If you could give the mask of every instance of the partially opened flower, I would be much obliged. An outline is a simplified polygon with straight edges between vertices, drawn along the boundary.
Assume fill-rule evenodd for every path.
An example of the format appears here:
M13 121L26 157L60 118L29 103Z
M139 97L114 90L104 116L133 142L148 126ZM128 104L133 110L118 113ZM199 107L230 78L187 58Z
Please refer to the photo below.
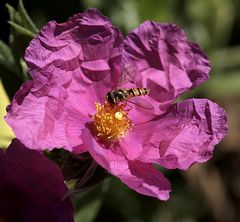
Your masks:
M162 200L167 200L171 189L169 181L152 164L158 164L169 169L188 169L193 163L206 161L211 158L214 147L225 135L227 131L225 111L216 104L206 99L191 99L178 103L174 103L177 97L208 79L210 67L208 59L196 44L189 42L185 34L178 26L170 24L162 24L150 21L145 22L135 29L124 39L118 29L112 25L110 21L95 9L91 9L81 14L76 14L65 23L58 24L53 21L44 26L39 34L30 44L26 51L25 58L33 80L24 84L16 94L12 103L8 108L7 121L13 129L17 137L27 146L33 149L44 149L63 148L75 153L89 152L96 162L112 174L119 178L131 188L143 194L156 197ZM106 94L117 88L123 89L138 88L145 88L151 92L147 95L135 97L115 104L107 103Z
M52 162L36 151L27 149L22 143L15 138L5 153L1 148L0 152L0 221L29 222L69 222L73 221L73 207L70 199L62 200L68 191L59 168Z

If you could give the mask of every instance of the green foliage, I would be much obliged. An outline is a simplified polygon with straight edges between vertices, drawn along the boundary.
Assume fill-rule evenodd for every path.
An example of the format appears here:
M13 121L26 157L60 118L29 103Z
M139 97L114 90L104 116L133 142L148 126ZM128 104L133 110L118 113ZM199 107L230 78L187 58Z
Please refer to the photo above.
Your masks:
M29 30L21 26L14 22L10 21L8 22L16 32L20 35L26 36L27 37L34 38L35 36L35 34Z
M6 5L7 9L8 9L10 21L9 19L8 23L9 23L11 27L9 37L9 42L11 57L11 66L14 67L14 72L13 72L21 81L25 81L29 79L29 77L27 73L26 66L23 59L24 52L31 39L34 38L38 30L32 21L24 8L22 0L19 0L18 9L14 9L11 5L7 4ZM9 63L6 58L4 62L3 63L7 65Z
M9 45L0 40L0 77L3 83L9 97L12 98L14 94L21 84L22 82L27 80L30 78L27 71L27 67L24 61L23 56L25 50L32 38L34 38L38 30L32 21L24 8L22 0L19 0L18 9L14 9L10 4L5 4L9 14L9 19L8 23L9 23L11 27L9 37Z
M24 7L23 2L22 0L19 0L18 11L19 14L21 18L22 27L23 27L28 30L32 32L35 35L38 31L38 29L29 16L27 12Z
M103 184L97 188L91 191L84 193L79 194L75 196L75 211L76 209L75 218L75 222L83 222L81 221L88 222L93 222L95 219L100 209L103 202L105 196L109 188L109 185L110 181L108 178Z
M3 66L7 69L13 72L13 73L17 73L14 65L14 59L11 51L8 45L4 43L4 42L0 40L0 67Z

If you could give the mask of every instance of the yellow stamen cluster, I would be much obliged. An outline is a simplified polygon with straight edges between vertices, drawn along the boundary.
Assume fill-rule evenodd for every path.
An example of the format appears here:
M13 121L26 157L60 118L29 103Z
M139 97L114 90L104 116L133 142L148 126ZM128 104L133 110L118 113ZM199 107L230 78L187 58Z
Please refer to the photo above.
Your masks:
M125 110L124 112L125 104L110 104L106 101L103 105L99 103L95 103L96 108L96 112L92 117L94 121L95 127L97 134L98 137L109 140L114 140L118 139L122 137L126 134L128 130L130 130L132 126L130 119L128 118L128 114Z

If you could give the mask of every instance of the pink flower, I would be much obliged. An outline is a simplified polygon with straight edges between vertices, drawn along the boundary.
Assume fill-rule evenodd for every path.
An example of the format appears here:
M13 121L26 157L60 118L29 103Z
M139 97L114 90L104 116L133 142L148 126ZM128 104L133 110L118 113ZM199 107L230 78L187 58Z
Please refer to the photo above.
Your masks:
M22 143L15 138L5 153L1 148L0 152L0 221L37 222L73 222L73 206L70 199L62 199L68 191L62 175L58 166L36 151L27 149Z
M44 149L63 148L75 153L89 152L96 162L137 192L164 200L168 200L171 189L170 184L163 174L153 167L155 163L169 169L187 169L196 162L205 162L211 158L215 145L221 141L227 132L225 111L214 103L206 99L190 99L182 102L174 103L177 97L208 79L210 67L208 59L196 44L189 42L185 34L178 26L170 24L162 24L150 21L145 22L135 29L124 39L118 29L112 25L110 21L94 8L83 13L74 15L65 23L58 24L52 21L45 25L37 36L30 44L26 51L25 58L33 80L23 84L8 109L7 121L14 131L17 137L28 147L34 149ZM105 102L107 92L117 88L128 88L145 87L151 91L149 95L131 98L129 102L110 105Z

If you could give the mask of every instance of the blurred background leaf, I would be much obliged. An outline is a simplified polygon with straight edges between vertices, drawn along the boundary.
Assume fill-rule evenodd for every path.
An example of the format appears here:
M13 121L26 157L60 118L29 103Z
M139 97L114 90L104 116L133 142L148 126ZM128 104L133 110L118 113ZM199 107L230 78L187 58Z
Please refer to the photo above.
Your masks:
M1 80L0 83L0 148L7 148L11 141L14 136L12 131L8 125L6 123L4 119L4 117L6 114L6 107L9 103L9 100L6 93L4 89Z
M93 222L97 216L103 202L105 194L106 194L109 188L110 179L108 179L104 181L102 185L95 189L84 193L78 194L74 197L75 201L75 211L76 209L75 217L75 221L78 222L84 221L85 222Z

